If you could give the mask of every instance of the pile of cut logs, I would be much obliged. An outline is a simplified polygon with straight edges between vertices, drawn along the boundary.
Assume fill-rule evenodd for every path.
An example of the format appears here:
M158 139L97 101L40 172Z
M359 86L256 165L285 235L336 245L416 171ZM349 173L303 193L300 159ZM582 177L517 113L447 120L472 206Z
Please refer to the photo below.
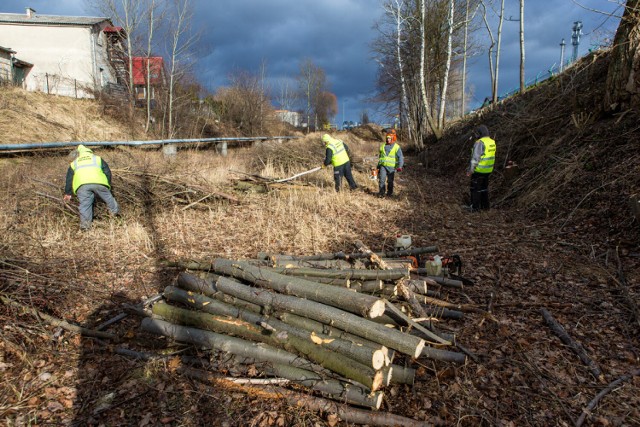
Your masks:
M427 358L456 363L465 363L465 357L452 334L436 329L435 324L442 318L460 319L463 312L475 308L443 301L440 297L444 288L461 288L462 282L441 276L435 277L420 276L424 269L415 268L407 257L438 251L433 247L374 253L360 242L355 242L360 252L351 254L342 253L301 256L260 254L255 260L216 259L211 263L184 262L172 263L181 270L174 285L164 289L164 300L152 305L153 316L142 321L144 331L227 353L234 363L243 363L256 368L251 371L261 377L285 379L294 384L306 386L330 399L376 410L380 408L385 388L390 384L414 384L416 370L409 365L416 359Z

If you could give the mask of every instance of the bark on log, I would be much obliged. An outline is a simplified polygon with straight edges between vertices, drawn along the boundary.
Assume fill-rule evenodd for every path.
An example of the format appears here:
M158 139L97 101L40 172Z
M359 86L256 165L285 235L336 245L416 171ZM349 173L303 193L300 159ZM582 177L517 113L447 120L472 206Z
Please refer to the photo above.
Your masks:
M370 270L354 269L336 270L326 269L326 270L306 268L289 268L275 267L272 271L282 274L292 276L320 277L339 278L349 279L355 281L381 280L386 281L397 280L404 277L409 277L409 269L383 270Z
M343 260L311 260L273 260L270 266L272 267L295 268L305 268L328 269L348 269L353 268L352 264Z
M324 347L332 351L338 352L374 369L379 371L386 363L387 349L381 345L374 349L360 345L356 345L350 341L329 336L325 334L312 332L290 325L275 318L240 309L200 294L187 292L178 288L169 286L164 291L165 298L171 301L175 301L210 314L227 316L241 319L253 325L267 324L277 332L284 331L301 339L310 340L320 347Z
M372 264L376 265L379 269L386 270L390 269L386 262L382 260L379 256L372 252L363 242L358 240L355 244L359 251L367 255L368 258Z
M384 287L384 282L381 280L370 280L368 281L361 281L353 282L349 284L349 288L362 293L373 293L381 291Z
M222 379L209 372L183 368L182 373L195 379L210 384L219 385L266 399L285 399L292 405L314 411L336 414L344 422L356 424L364 424L372 426L394 427L398 426L409 427L428 427L428 422L419 421L389 413L373 412L366 410L354 408L331 400L310 396L275 386L254 386L250 387L238 385L230 381Z
M390 365L391 371L390 383L395 384L404 384L412 386L415 382L416 369L413 368L395 364Z
M341 260L368 258L369 254L355 253L346 254L340 251L341 252L321 254L306 256L287 255L281 254L271 254L263 252L258 253L258 259L283 261L290 260L324 260L343 259ZM381 258L394 258L418 255L428 253L438 252L438 246L427 246L429 247L424 247L395 251L384 251L374 253Z
M426 274L428 274L428 270L424 268L413 268L409 271L418 275L418 278L423 278L419 275L426 275L426 278L434 281L439 284L443 286L454 288L463 288L463 281L457 280L436 276L430 276Z
M376 297L357 293L343 288L323 286L305 279L292 277L277 273L267 268L257 267L246 263L221 259L216 259L213 264L216 272L228 274L234 277L249 281L261 287L274 290L289 295L293 295L335 307L370 318L378 317L384 313L384 302Z
M242 299L265 306L272 306L278 309L303 314L308 317L321 322L331 324L346 331L391 348L414 357L420 355L425 344L423 340L386 327L337 308L319 303L285 295L278 294L265 290L252 288L229 280L225 277L221 277L217 283L217 288L224 292Z
M339 338L354 343L359 346L365 346L373 350L383 349L387 363L389 359L389 351L385 346L365 339L361 337L308 318L296 315L285 311L271 310L270 314L275 317L288 324L310 332L314 332L320 335L327 335L333 338ZM263 313L264 310L262 306L225 294L215 289L215 285L207 279L201 279L186 273L180 273L178 277L177 283L181 288L198 293L203 293L229 305L248 311L255 313ZM234 312L227 315L235 316Z
M284 333L265 333L264 329L238 319L225 318L206 313L183 309L162 303L158 303L153 306L153 312L170 322L212 331L221 334L229 334L249 340L260 342L285 349L290 352L304 356L309 360L329 370L362 384L373 391L377 391L382 385L383 373L353 360L348 357L317 345L310 340L306 340Z
M451 345L451 342L443 338L434 332L427 329L413 320L400 310L393 305L393 304L386 301L386 306L388 310L390 315L394 318L399 318L408 325L421 332L435 342L440 344Z
M316 373L306 370L286 365L274 364L268 367L267 372L274 376L286 378L293 381L297 384L307 387L320 392L333 400L342 401L352 404L378 410L381 405L384 393L379 391L378 392L370 393L364 388L337 380L324 378Z
M211 349L215 349L239 356L254 359L258 361L285 364L322 373L329 373L326 370L295 354L266 344L253 342L196 328L176 325L160 319L144 318L140 326L141 330L157 335L169 337L175 340Z
M543 307L541 311L543 318L552 331L559 337L564 344L568 346L580 359L587 367L595 378L604 383L605 379L604 376L598 365L587 355L586 351L582 345L571 338L562 325L558 323L550 313Z
M408 302L414 317L426 317L426 313L423 307L416 298L414 294L405 283L406 279L402 279L397 282L396 289L398 293L404 300Z

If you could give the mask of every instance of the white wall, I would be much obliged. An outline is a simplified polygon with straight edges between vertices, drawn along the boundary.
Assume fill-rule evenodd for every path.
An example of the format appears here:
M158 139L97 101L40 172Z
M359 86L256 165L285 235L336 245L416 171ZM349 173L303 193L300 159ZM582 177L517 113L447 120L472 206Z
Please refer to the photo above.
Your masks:
M84 88L98 89L107 82L116 82L112 68L108 65L106 49L106 40L98 25L94 26L94 34L89 26L43 26L8 24L1 24L0 29L0 38L4 46L11 48L21 60L31 63L33 67L25 81L27 90L48 92L67 96L88 97L92 96ZM103 70L101 79L100 66Z

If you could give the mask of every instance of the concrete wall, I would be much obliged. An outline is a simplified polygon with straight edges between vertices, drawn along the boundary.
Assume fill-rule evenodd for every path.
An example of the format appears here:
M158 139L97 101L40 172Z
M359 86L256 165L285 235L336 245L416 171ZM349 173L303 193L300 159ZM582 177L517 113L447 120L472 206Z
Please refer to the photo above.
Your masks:
M72 97L91 97L91 90L98 90L109 82L116 82L113 68L108 64L107 51L107 41L100 25L88 26L72 26L0 24L0 39L4 45L14 50L20 59L33 64L33 68L26 78L25 85L27 90L40 91Z

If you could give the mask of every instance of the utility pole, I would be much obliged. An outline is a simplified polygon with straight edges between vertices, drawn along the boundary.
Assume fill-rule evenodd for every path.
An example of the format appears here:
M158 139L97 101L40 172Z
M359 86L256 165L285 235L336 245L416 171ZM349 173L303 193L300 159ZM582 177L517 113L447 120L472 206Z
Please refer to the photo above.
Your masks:
M583 26L582 21L575 21L572 30L572 43L573 47L572 62L576 61L578 57L578 48L580 40L580 36L582 35L582 31Z
M559 71L562 72L564 68L564 63L565 45L566 47L565 39L563 38L560 44L561 49L560 60L560 64Z

